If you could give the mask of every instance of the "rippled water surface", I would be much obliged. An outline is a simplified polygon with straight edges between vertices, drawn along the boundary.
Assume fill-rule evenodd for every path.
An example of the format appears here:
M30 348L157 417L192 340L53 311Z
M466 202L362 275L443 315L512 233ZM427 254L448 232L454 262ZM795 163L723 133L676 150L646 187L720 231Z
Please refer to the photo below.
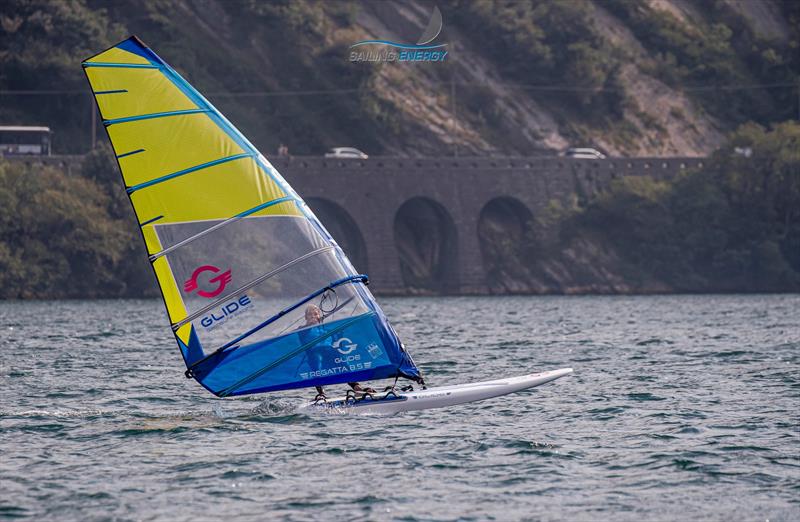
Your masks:
M124 301L0 303L0 517L63 520L535 520L677 520L800 520L800 296L682 296L674 297L526 297L383 299L383 306L432 385L452 384L572 366L577 373L532 391L463 406L383 417L296 413L297 406L312 394L302 391L220 401L186 378L159 301Z

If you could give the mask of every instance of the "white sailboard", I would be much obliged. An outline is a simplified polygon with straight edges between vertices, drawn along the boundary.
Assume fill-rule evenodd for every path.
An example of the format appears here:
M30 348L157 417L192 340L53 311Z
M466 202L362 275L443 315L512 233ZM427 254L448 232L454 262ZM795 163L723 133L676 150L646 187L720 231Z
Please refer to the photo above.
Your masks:
M539 386L560 378L573 372L571 367L556 370L501 379L466 384L427 388L423 390L400 392L389 390L372 394L359 394L351 393L344 397L309 402L300 408L310 411L321 410L354 413L380 414L387 415L403 412L445 407L494 398Z

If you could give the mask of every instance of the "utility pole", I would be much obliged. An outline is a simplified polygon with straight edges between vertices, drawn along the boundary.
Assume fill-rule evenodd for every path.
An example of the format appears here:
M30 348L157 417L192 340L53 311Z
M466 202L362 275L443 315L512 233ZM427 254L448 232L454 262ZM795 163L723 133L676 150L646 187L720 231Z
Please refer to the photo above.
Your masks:
M458 157L458 148L456 136L456 98L455 75L456 73L455 64L451 59L450 65L451 69L450 84L451 110L451 119L452 123L451 128L451 137L453 140L453 151L454 157ZM455 44L452 45L451 51L455 51Z
M453 153L455 157L458 157L458 148L456 138L456 102L455 98L456 94L455 89L454 74L451 74L450 97L451 95L451 137L453 140Z

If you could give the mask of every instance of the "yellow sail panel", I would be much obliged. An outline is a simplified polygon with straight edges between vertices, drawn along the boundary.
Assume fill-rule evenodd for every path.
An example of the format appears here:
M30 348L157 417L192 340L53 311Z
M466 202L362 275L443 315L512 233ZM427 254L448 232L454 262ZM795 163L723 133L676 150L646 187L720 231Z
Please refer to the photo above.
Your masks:
M195 113L125 122L111 125L107 129L119 161L127 187L134 186L167 175L220 159L244 153L243 149L232 139L205 113ZM135 151L142 151L134 154L128 154Z
M158 252L162 250L162 245L155 231L154 226L154 222L143 227L142 228L142 232L145 242L147 250L149 254L153 254Z
M187 316L187 311L179 292L173 275L169 267L167 259L162 258L157 260L153 265L162 293L166 306L170 321L174 323L181 320ZM154 252L161 250L161 244L155 231L151 225L142 230L148 250ZM181 339L188 343L188 331L185 339Z
M238 159L194 171L139 189L131 194L131 198L140 218L147 219L152 216L163 215L158 224L205 220L227 219L267 202L282 198L286 194L272 180L263 175L253 159L247 155Z
M154 261L153 266L162 291L163 296L171 322L175 323L183 319L187 316L187 312L177 284L168 263L168 261L164 256Z
M115 47L94 56L86 61L86 63L113 63L130 64L149 65L150 63L146 58L131 52Z
M193 102L158 69L106 67L88 67L86 72L93 90L96 95L98 106L104 119L112 119L171 111L196 109L197 105Z
M190 341L190 336L192 328L193 327L191 323L187 323L176 331L175 334L178 338L188 345Z

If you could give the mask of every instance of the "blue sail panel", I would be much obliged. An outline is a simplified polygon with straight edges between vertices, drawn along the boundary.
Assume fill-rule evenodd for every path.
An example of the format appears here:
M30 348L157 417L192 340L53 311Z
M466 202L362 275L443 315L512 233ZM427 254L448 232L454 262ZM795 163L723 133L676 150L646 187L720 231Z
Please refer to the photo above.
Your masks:
M194 369L195 377L206 387L219 396L238 395L330 384L342 382L343 377L348 381L384 378L395 376L398 368L404 361L398 346L393 346L393 338L383 335L380 318L374 313L367 313L357 317L339 320L304 328L283 336L240 347L227 353L223 352L217 359Z

